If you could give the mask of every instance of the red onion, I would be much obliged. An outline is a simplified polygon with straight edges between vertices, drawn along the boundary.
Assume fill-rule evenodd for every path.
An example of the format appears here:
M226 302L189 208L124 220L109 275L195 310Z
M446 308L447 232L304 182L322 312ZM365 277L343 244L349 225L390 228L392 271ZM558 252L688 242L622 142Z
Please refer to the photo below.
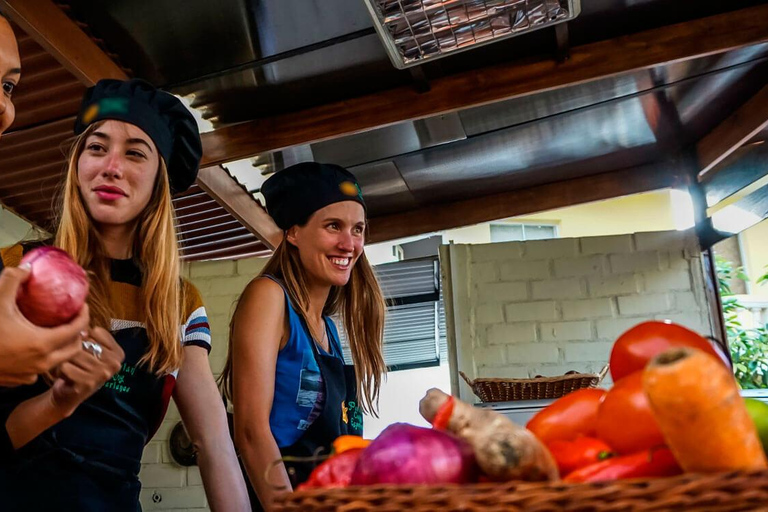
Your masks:
M396 423L386 428L361 454L352 476L351 485L366 485L383 483L392 484L426 484L465 483L475 480L477 473L474 453L467 443L447 432L419 427L403 423Z
M21 264L29 263L31 267L30 276L20 288L17 295L17 305L27 319L38 326L53 327L66 323L74 318L83 306L89 290L88 279L84 270L63 250L52 247L40 247L29 252L21 259Z

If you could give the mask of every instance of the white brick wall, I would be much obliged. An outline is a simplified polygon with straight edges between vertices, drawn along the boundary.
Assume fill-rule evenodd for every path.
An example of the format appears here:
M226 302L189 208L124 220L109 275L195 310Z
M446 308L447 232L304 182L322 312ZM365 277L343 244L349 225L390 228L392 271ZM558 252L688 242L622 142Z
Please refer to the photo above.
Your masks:
M545 279L551 277L549 261L545 260L539 261L518 261L506 262L499 265L493 263L477 264L478 268L482 266L484 272L489 276L493 275L495 279L483 282L492 282L496 280L495 276L500 273L501 280L505 282L520 280L523 281L528 281L532 279ZM498 272L491 272L495 268L499 268Z
M537 327L535 322L503 324L490 325L487 330L487 341L489 345L506 345L512 342L533 342L537 341Z
M172 403L160 429L144 450L140 477L143 487L140 499L144 511L172 510L176 512L202 512L209 511L199 471L196 466L185 468L173 463L168 446L168 439L172 429L180 419L176 406ZM207 311L212 334L212 349L209 359L214 375L218 377L226 359L229 323L235 302L246 285L263 267L266 262L262 257L235 261L195 262L185 267L184 273L201 292Z
M477 294L480 303L493 303L526 300L528 297L528 288L527 283L523 282L515 283L504 282L502 283L486 283L478 286Z
M459 345L460 361L460 370L475 376L513 378L540 375L560 375L570 370L598 372L608 360L611 346L616 337L627 329L644 320L668 318L706 334L711 332L696 238L694 232L661 232L573 239L469 245L466 260L467 297L451 298L457 327L462 330L455 338L472 345L471 351ZM462 396L470 398L466 387L462 385Z

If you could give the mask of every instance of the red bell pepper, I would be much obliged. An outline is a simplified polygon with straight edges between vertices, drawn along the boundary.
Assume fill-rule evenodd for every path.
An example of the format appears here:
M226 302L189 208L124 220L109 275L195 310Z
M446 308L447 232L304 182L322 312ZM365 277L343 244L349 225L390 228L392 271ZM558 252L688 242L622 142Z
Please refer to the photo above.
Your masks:
M673 476L683 473L681 469L670 450L665 447L660 447L624 456L616 457L586 466L571 473L563 480L566 482L577 483L611 481L620 479Z
M308 480L298 486L298 490L314 488L338 488L347 487L350 483L353 471L363 448L352 448L331 457L316 467L309 476Z
M563 477L580 468L608 459L614 455L613 450L604 442L598 439L589 437L580 437L572 441L558 440L554 440L547 444L547 447L557 463L560 474Z

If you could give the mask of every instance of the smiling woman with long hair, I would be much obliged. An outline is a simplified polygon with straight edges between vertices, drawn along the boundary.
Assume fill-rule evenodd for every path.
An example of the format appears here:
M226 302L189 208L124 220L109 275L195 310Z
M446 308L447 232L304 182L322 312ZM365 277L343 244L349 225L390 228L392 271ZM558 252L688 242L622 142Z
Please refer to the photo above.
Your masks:
M195 181L202 148L194 119L178 99L142 81L102 80L86 93L75 127L77 136L70 155L54 245L69 252L89 274L91 286L88 301L93 327L88 334L95 344L54 369L47 381L0 392L0 424L4 425L4 453L0 453L0 485L8 486L2 494L3 505L13 510L139 511L139 475L143 449L162 421L172 395L198 454L198 463L210 505L214 510L233 511L249 509L245 486L227 430L225 411L208 363L211 339L205 309L195 286L181 278L171 193L185 190ZM20 244L0 252L5 265L16 266L27 247Z
M250 493L253 508L271 508L276 485L288 489L306 480L311 464L288 461L272 470L274 461L287 457L309 457L322 450L327 453L336 436L362 433L362 410L375 414L379 389L385 369L382 346L385 307L379 285L363 251L366 226L365 203L355 177L340 166L310 162L286 168L267 180L262 188L270 215L284 232L284 238L260 275L248 285L239 300L231 325L229 355L220 383L233 408L233 433L243 464L252 486ZM338 330L330 316L341 316L355 365L344 365Z

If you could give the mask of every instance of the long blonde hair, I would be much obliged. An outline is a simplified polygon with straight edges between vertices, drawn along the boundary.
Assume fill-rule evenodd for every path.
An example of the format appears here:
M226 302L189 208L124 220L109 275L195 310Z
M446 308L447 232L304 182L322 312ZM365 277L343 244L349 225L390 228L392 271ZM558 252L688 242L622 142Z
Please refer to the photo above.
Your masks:
M352 269L348 283L341 287L333 286L323 309L323 315L341 315L352 355L356 377L358 398L366 412L377 416L378 398L382 378L386 370L382 350L385 309L385 303L376 276L364 253L362 253ZM293 306L309 326L309 308L308 281L306 271L301 263L298 249L284 238L258 276L270 275L280 279L286 287ZM220 386L228 399L232 401L232 367L234 326L239 302L230 324L230 340L226 363L219 380Z
M140 362L159 375L172 371L180 367L182 358L181 333L183 296L184 292L180 276L180 259L167 169L164 160L160 158L159 170L149 203L137 218L132 254L142 273L141 293L142 305L149 342L149 349ZM91 287L88 299L92 324L108 329L113 317L108 288L110 272L110 260L106 253L102 240L86 207L78 185L77 165L87 137L100 125L96 122L76 139L69 154L67 171L61 200L60 215L55 240L56 246L70 253L89 274Z

